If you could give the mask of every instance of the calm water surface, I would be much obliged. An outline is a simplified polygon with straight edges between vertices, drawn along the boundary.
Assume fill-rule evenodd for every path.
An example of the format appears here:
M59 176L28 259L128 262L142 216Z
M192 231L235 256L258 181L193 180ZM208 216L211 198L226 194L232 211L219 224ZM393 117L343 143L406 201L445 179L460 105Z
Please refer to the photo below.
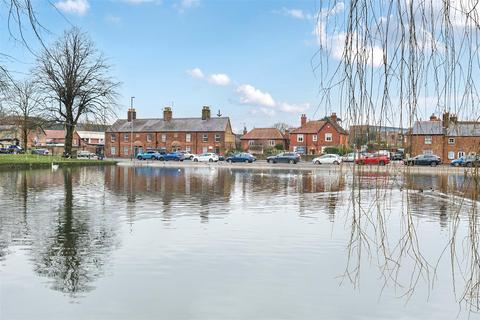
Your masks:
M476 209L477 186L475 181L460 175L443 176L425 175L407 176L367 173L353 177L350 172L242 170L214 168L135 168L112 167L68 169L53 172L46 170L0 172L0 319L451 319L480 318L477 308L480 273Z

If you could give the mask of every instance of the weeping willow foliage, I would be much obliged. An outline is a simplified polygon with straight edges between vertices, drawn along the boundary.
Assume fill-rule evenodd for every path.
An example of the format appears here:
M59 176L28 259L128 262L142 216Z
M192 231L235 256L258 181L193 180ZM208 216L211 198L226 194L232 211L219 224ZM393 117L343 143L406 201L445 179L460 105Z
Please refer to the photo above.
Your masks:
M321 106L327 110L334 108L339 109L348 126L364 124L411 128L415 121L424 119L433 113L448 112L464 119L477 120L480 112L478 87L480 70L479 56L480 4L479 0L409 0L377 1L359 0L345 1L333 0L327 1L319 0L315 23L315 34L318 51L312 60L315 73L320 82ZM355 285L359 285L362 254L376 259L386 285L392 283L400 289L407 299L413 294L419 282L427 282L430 288L434 287L438 262L428 258L423 254L411 208L416 204L412 202L412 192L405 188L401 212L390 212L389 207L389 193L378 183L376 190L376 202L363 203L360 185L360 172L354 170L353 179L358 181L357 188L352 191L351 237L348 246L348 264L345 270L345 277ZM479 311L480 266L478 222L477 218L478 172L474 170L466 172L472 193L468 207L462 202L453 201L448 210L450 216L451 238L440 259L450 258L453 285L459 302L463 302L473 311ZM402 223L399 237L392 238L386 225L387 215L400 214ZM459 230L461 213L468 215L468 231L466 235ZM399 275L403 272L411 273L410 280L401 284Z

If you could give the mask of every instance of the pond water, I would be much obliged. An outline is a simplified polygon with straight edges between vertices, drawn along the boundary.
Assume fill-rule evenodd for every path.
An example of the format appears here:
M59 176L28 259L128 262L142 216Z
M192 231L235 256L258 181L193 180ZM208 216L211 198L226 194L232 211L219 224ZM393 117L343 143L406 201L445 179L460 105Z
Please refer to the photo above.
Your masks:
M358 173L332 171L258 170L206 168L138 168L114 167L0 172L0 319L449 319L480 318L478 311L480 273L476 208L477 180L461 175L404 175L368 172Z

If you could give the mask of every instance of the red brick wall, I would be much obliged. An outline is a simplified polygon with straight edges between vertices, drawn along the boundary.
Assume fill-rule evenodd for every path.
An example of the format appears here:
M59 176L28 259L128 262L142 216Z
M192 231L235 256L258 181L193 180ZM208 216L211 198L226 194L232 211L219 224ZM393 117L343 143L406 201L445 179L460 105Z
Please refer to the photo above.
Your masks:
M306 146L307 151L310 155L313 151L314 154L320 154L322 150L322 147L331 146L348 145L348 136L340 133L330 124L326 123L328 124L324 125L317 135L317 141L313 141L314 134L304 134L304 142L297 142L297 134L293 133L290 134L290 151L293 151L296 146ZM325 137L327 133L332 133L332 141L325 141Z
M208 152L214 152L219 151L220 154L224 154L228 150L232 150L234 147L227 137L227 143L225 137L230 133L224 132L191 132L191 142L186 142L186 136L189 132L167 132L163 133L159 132L134 132L134 138L133 143L135 147L145 150L149 148L159 149L164 148L169 152L175 148L181 150L186 150L187 146L191 148L191 152L198 154L204 152L204 146ZM111 133L107 132L105 138L105 153L107 157L130 157L131 153L131 141L129 132ZM129 140L124 142L124 134L129 133ZM112 147L116 147L116 155L111 155ZM116 141L112 143L111 138L113 133L116 137ZM208 139L207 142L203 142L203 135L206 134ZM220 139L218 142L214 139L216 134L220 135ZM166 134L166 140L162 142L162 134ZM151 141L147 141L147 134L151 135ZM125 148L128 148L128 154L125 154Z

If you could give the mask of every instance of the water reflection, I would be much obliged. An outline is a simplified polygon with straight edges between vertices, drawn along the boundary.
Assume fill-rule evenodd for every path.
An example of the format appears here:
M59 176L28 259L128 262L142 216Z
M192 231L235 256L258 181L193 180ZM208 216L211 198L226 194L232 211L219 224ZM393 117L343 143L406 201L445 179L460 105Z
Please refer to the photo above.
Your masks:
M186 294L206 286L201 280L204 276L210 283L227 283L229 288L217 288L222 295L232 294L238 299L252 296L251 305L259 299L255 292L271 295L279 292L278 281L299 273L303 276L285 284L297 297L288 296L274 305L302 305L301 299L317 299L308 283L298 287L306 279L312 283L328 282L322 297L330 296L329 304L339 303L350 291L337 295L339 283L350 282L355 289L361 285L361 279L366 278L369 287L381 278L380 290L365 291L364 296L375 297L392 287L391 297L406 297L420 306L425 300L413 298L415 291L428 291L438 284L436 278L455 285L455 298L443 302L447 312L454 310L457 302L465 301L474 307L478 299L480 272L476 208L479 182L469 175L408 175L368 172L340 172L280 170L250 170L212 167L193 168L147 167L134 168L118 167L69 169L57 171L21 171L0 173L0 195L3 209L0 214L0 272L14 275L18 257L24 252L28 263L21 276L26 277L25 270L30 268L46 287L63 293L76 302L94 295L100 278L111 278L116 283L131 286L121 275L128 274L147 288L151 280L158 288L150 288L149 294L166 297L157 291L164 287L171 295L172 303L182 300L178 292ZM243 275L252 278L251 288L237 297L233 288L238 288L242 282L223 273L241 272L243 267L249 272ZM206 306L218 294L213 291L199 291L191 299L207 299ZM265 265L272 266L268 273L255 273ZM60 301L50 295L45 301ZM375 318L364 309L365 318ZM143 274L148 281L131 275ZM113 290L106 293L116 297L118 293ZM76 317L67 312L67 319ZM412 318L422 318L413 312ZM232 307L232 301L223 302ZM303 263L298 270L296 263Z

